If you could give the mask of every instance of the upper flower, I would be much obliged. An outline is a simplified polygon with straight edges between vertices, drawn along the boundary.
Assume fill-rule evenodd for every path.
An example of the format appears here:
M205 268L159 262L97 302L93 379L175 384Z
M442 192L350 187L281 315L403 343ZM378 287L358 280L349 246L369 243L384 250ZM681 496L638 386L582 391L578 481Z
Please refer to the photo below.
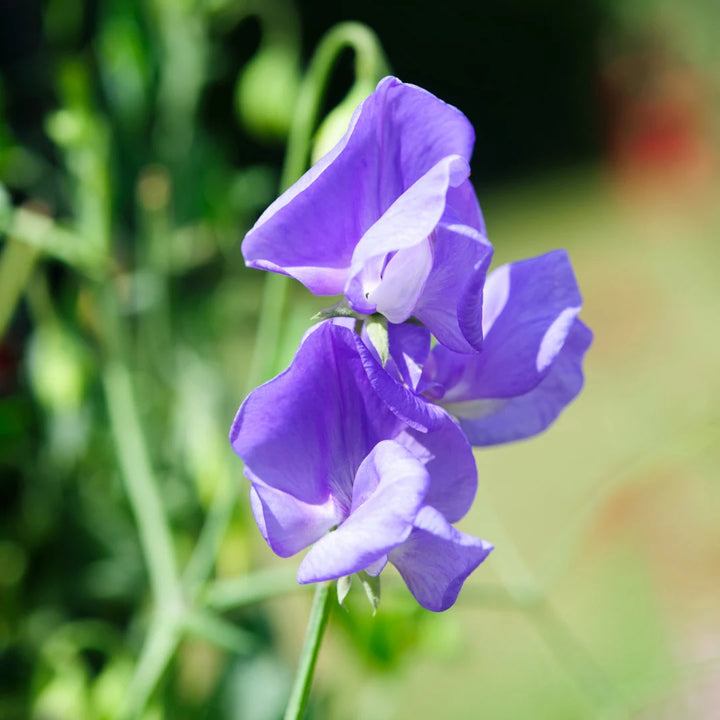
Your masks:
M241 407L231 429L230 440L235 451L245 462L245 474L252 483L251 504L258 526L273 551L285 557L313 545L298 568L298 581L306 583L342 577L364 570L376 576L388 561L395 565L420 604L433 611L445 610L454 603L463 582L492 549L491 544L458 531L450 524L460 519L471 506L477 482L474 458L462 431L444 410L416 397L396 383L397 391L411 396L399 415L378 391L386 374L359 337L343 325L324 322L307 335L288 370L251 393Z
M358 107L342 140L266 210L243 241L243 252L247 265L295 277L316 295L344 295L354 311L365 314L380 312L392 323L401 323L412 316L423 322L442 344L457 352L472 352L482 346L481 312L483 284L492 253L477 200L469 180L469 161L474 141L473 127L461 112L422 89L387 76Z

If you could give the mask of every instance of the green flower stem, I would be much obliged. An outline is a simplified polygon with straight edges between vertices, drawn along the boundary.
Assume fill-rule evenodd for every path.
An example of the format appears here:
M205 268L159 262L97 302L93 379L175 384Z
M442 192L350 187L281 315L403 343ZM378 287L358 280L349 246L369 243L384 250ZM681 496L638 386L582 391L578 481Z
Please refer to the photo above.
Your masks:
M251 362L247 377L246 394L262 382L272 376L277 360L278 348L282 330L282 319L289 288L289 277L268 273L263 282L263 292L260 312Z
M180 637L181 626L178 612L156 611L151 623L139 658L137 662L125 696L125 703L120 715L123 720L140 717L155 687L176 650Z
M381 46L375 34L365 25L354 22L339 23L327 32L318 45L300 89L292 125L290 129L287 154L281 181L281 190L284 190L299 178L306 169L310 151L311 143L328 80L338 57L345 48L352 48L355 53L355 78L377 82L387 71L387 66Z
M169 525L161 501L156 479L152 470L135 402L135 395L128 368L116 356L107 361L102 378L110 419L111 430L116 448L122 476L136 522L155 600L159 608L176 601L180 596L180 586Z
M39 253L37 249L9 238L4 245L0 259L0 338L3 337L14 312L18 300L31 274Z
M316 662L324 630L328 620L333 593L331 593L332 581L317 584L306 634L297 672L284 718L286 720L301 720L308 700Z
M191 556L183 573L183 584L191 595L195 596L210 574L215 564L218 552L228 527L230 523L237 499L237 483L229 477L227 472L223 472L219 478L213 497L198 539Z
M194 610L187 614L182 627L188 632L203 638L219 647L223 648L236 655L249 655L257 648L256 638L250 633L241 629L230 622L208 611Z
M269 568L240 576L216 580L208 586L203 598L206 605L218 611L227 611L248 604L260 602L268 598L297 591L300 587L297 582L295 569L285 569Z
M358 79L377 81L388 70L381 46L375 34L361 23L347 22L333 27L320 41L301 85L289 133L287 150L279 190L284 191L298 179L307 169L313 137L328 81L337 59L344 49L350 47L355 51L355 74ZM282 316L288 293L288 277L270 273L265 279L256 341L248 377L248 392L276 370L277 351L282 329Z

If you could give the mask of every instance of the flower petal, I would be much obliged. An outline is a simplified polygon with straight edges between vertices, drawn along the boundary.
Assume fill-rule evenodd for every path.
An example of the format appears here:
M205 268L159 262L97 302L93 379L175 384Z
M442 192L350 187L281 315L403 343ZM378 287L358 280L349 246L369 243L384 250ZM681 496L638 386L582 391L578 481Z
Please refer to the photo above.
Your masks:
M388 363L393 363L397 376L411 389L417 392L422 375L424 365L430 353L431 339L429 331L423 326L405 323L401 324L389 323L388 328L390 357Z
M502 266L488 275L484 291L483 322L485 337L482 352L471 356L454 353L439 345L433 351L433 380L446 388L440 401L444 404L488 398L508 398L524 394L536 387L548 372L581 308L582 301L566 251L557 250L538 257Z
M392 375L388 370L396 369L391 367L386 370L381 364L375 350L370 348L360 337L354 335L357 348L370 383L376 392L383 400L386 405L398 418L417 430L424 432L443 425L447 420L447 413L440 407L428 402L422 397L417 395L402 383L400 377ZM392 338L394 331L388 335Z
M392 323L402 323L412 314L433 265L433 256L428 239L426 239L417 244L397 251L386 264L380 282L367 296L368 302L374 304L376 311L382 314Z
M440 511L451 522L455 522L465 515L473 502L477 489L477 469L472 450L462 430L448 414L444 413L439 424L435 426L431 432L423 433L409 429L397 435L395 439L410 451L413 455L424 463L430 475L430 486L424 502Z
M582 360L592 341L592 332L576 318L560 352L555 359L548 373L536 387L527 393L514 398L482 400L458 403L447 406L448 411L457 416L461 426L471 444L477 446L491 445L528 438L546 429L579 393L583 384Z
M494 250L483 234L469 226L457 224L441 224L436 228L433 246L433 265L414 313L445 347L459 353L472 353L481 348L483 340L482 317L483 289L486 273Z
M280 534L275 540L267 539L272 548L284 546L284 528L288 526L289 495L301 505L300 514L311 527L308 536L327 530L328 499L331 495L338 508L338 518L344 518L350 510L353 478L356 470L367 454L380 440L393 437L404 425L377 394L368 380L357 346L359 339L345 327L325 322L306 337L290 367L282 374L253 391L240 408L231 429L230 440L234 450L245 461L246 473L257 486L256 491L264 505L263 514L268 535L276 528ZM274 488L280 494L259 488ZM279 519L277 523L268 521L271 516ZM278 502L278 507L270 507L271 502Z
M298 583L316 582L353 574L377 563L392 549L406 540L413 528L413 522L422 504L429 485L429 477L425 467L404 448L393 441L384 441L377 445L359 467L354 483L351 514L338 528L319 539L306 555L298 570Z
M413 532L405 542L390 552L389 559L397 568L414 597L426 609L437 612L444 611L453 605L465 580L487 556L494 547L488 542L460 532L447 522L443 515L427 505L417 515Z
M445 211L448 189L465 181L469 173L469 165L463 157L455 155L443 158L396 199L393 203L363 235L353 253L349 280L345 288L345 293L351 306L358 312L370 314L378 309L371 297L383 280L383 272L387 269L382 261L388 254L408 249L425 242L439 222ZM426 254L420 253L402 263L412 268L413 293L417 296L430 270L431 260ZM402 307L401 295L405 288L391 285L381 295L381 301L391 308ZM400 314L388 319L394 322L403 322L411 313L412 308L404 315Z
M369 229L403 193L446 157L456 154L469 161L474 139L472 127L463 114L422 89L390 77L380 82L376 91L358 106L343 140L268 208L245 238L242 251L249 266L293 276L317 294L340 294L347 281L354 248Z
M289 557L315 542L343 519L339 509L329 493L324 503L305 503L292 495L260 483L253 483L250 493L252 510L261 533L273 552L282 557Z

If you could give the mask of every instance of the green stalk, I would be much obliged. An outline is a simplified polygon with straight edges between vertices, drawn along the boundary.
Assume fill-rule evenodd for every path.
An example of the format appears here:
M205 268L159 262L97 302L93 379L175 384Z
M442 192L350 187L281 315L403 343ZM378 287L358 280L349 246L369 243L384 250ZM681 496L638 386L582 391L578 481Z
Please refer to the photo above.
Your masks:
M217 611L227 611L248 604L260 602L268 598L297 591L300 587L297 582L295 569L267 568L249 574L216 580L209 585L203 595L204 604Z
M355 53L355 70L356 80L368 80L376 83L387 71L387 65L377 36L365 25L354 22L346 22L337 25L327 32L318 45L300 89L295 112L288 139L288 148L280 186L283 191L299 178L306 169L310 152L311 143L328 80L338 57L345 48L352 48Z
M5 244L0 259L0 338L3 337L14 312L18 300L30 276L39 253L37 249L23 243L8 239Z
M237 499L236 483L228 477L228 473L224 471L218 480L218 484L214 492L213 498L198 539L183 574L183 583L193 597L206 581L215 563L218 552L224 536L230 523Z
M134 719L141 716L154 689L170 661L178 645L181 627L179 612L161 613L156 611L150 624L141 652L125 695L124 704L119 716L124 720Z
M283 720L300 720L303 716L308 700L316 662L324 630L327 624L331 603L331 591L332 581L317 584L307 630L298 668L285 715Z
M333 27L320 41L301 85L289 135L286 155L280 183L281 193L294 183L307 169L313 137L328 81L337 59L344 49L350 47L355 51L355 79L376 82L388 70L379 40L369 28L357 22L346 22ZM248 390L252 389L276 370L277 350L282 330L282 318L288 292L288 278L281 275L270 274L265 280L255 347L248 376Z
M102 377L110 419L111 430L116 448L122 476L133 513L137 522L140 541L146 562L154 597L159 608L174 602L180 597L180 586L169 525L161 501L156 479L152 470L135 402L135 396L128 368L119 359L108 359Z

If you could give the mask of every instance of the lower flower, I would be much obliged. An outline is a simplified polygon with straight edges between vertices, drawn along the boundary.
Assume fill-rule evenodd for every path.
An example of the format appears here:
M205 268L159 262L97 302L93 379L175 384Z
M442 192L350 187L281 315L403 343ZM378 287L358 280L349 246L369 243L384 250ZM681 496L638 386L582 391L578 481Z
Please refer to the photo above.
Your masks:
M467 514L477 487L475 462L469 444L455 421L443 410L426 402L395 382L393 392L407 392L407 402L387 402L372 380L384 372L360 338L345 326L326 322L307 335L289 369L250 394L239 410L230 432L231 445L245 463L245 474L251 482L251 504L258 526L273 551L284 558L312 545L299 567L298 582L309 583L343 577L363 570L376 577L389 561L396 567L420 605L430 610L443 611L454 603L465 579L491 552L492 544L456 530L451 524ZM398 404L404 408L401 414L391 409Z

